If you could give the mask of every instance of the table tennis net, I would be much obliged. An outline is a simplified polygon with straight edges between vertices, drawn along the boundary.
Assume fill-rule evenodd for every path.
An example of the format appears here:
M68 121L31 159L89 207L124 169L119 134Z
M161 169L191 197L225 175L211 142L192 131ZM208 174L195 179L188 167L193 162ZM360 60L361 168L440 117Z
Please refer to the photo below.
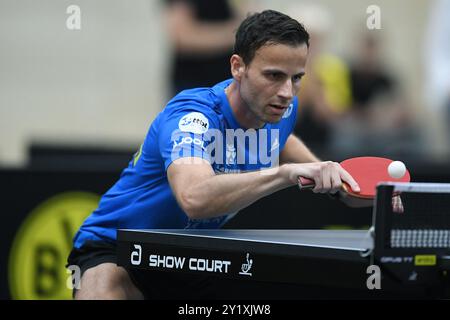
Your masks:
M377 188L377 196L375 210L375 218L377 221L379 229L383 230L384 240L384 246L387 248L439 248L446 249L450 248L450 184L438 183L382 183ZM403 209L401 210L395 210L392 203L392 197L396 195L400 197Z

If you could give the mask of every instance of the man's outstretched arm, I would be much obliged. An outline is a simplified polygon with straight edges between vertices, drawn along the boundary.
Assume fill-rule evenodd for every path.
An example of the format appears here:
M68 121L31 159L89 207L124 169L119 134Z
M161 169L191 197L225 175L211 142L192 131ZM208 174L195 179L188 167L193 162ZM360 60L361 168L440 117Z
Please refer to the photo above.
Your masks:
M342 181L346 181L351 186L357 188L357 184L352 178L338 163L330 162L319 162L299 164L292 163L261 171L242 173L216 175L208 162L199 158L182 158L174 161L168 168L167 173L169 182L173 192L180 206L190 218L197 219L216 217L228 213L235 212L246 207L261 198L284 188L297 184L298 175L313 179L316 185L313 192L335 192L340 188Z

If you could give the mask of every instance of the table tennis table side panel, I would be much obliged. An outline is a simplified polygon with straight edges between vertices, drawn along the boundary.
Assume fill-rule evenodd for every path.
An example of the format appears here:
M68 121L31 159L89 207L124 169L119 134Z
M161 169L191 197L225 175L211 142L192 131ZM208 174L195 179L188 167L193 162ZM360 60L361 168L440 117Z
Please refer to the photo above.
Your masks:
M292 231L298 236L300 230L179 230L166 230L159 229L155 230L118 230L118 242L134 242L158 244L207 250L246 251L268 255L280 255L313 257L318 258L350 260L363 262L364 258L360 256L371 248L371 243L365 238L367 234L363 231L350 232L348 231L308 230L303 233L302 241L283 242L282 239L293 235ZM340 238L347 240L344 246L334 248L332 241ZM308 242L307 237L315 234L316 238ZM264 237L269 232L272 236ZM284 237L278 237L279 241L274 240L280 235ZM318 233L323 237L317 237ZM248 236L253 233L253 237ZM271 237L271 241L266 240Z

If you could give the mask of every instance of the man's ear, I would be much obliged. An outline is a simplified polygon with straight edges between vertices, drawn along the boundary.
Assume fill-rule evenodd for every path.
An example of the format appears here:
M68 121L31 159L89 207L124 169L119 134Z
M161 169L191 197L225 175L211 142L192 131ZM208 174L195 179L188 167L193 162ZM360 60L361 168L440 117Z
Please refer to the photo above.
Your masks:
M238 81L240 81L243 76L245 69L245 65L242 58L238 55L237 54L233 54L230 59L231 71L231 73L234 79Z

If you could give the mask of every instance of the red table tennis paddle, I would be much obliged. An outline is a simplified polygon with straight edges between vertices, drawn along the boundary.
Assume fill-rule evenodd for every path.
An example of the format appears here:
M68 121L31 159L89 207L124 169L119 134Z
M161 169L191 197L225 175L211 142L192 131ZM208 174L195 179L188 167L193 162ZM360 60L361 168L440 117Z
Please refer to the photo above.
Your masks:
M379 182L410 182L410 174L407 169L403 177L397 179L390 176L388 172L388 166L394 161L390 159L377 157L357 157L342 161L340 164L354 179L360 187L360 192L358 193L354 192L347 183L343 183L342 190L344 194L356 199L359 200L359 203L369 205L373 203L373 200L376 194L376 187ZM302 189L312 189L315 185L313 180L299 176L299 187Z

